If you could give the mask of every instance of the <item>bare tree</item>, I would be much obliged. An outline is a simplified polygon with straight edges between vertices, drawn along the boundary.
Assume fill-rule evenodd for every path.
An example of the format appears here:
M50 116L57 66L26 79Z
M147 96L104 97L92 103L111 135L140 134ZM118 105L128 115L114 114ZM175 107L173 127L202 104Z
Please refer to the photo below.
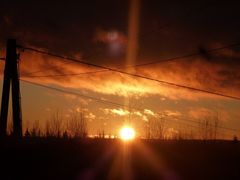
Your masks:
M48 120L46 120L45 127L45 136L48 137L53 136L53 135L50 128L50 121Z
M156 125L155 123L156 131L156 135L158 139L164 139L165 127L165 121L166 123L165 118L163 115L158 119L156 121Z
M35 137L39 136L37 137L41 136L41 132L39 124L39 121L37 120L38 121L34 121L33 125L32 123L32 128L29 133L30 133L30 136Z
M67 124L67 128L69 132L69 133L71 136L83 138L87 136L87 125L86 118L84 116L83 112L81 112L77 114L73 114L71 118L68 122Z
M24 136L28 138L29 137L32 135L30 133L27 127L26 130L24 134Z
M219 117L218 112L217 114L214 118L213 120L214 122L213 121L214 125L214 139L216 140L218 137L218 132L219 124L220 120L219 122Z
M52 115L51 119L47 120L45 126L45 133L47 137L55 136L56 137L60 137L62 133L63 121L62 115L60 115L58 111Z
M206 117L201 121L200 121L199 125L200 123L200 136L201 136L203 140L213 139L217 139L219 124L219 119L218 115L216 116L210 116Z
M62 127L62 121L63 121L62 117L59 113L58 111L54 114L53 114L51 123L49 124L52 126L50 126L54 135L58 137L62 136L61 135Z
M199 123L200 127L200 135L203 140L208 140L209 138L209 133L210 135L209 131L210 127L210 122L208 117L203 118L202 121L201 119Z
M164 139L165 129L165 118L163 115L158 118L156 117L149 118L146 125L146 135L147 139Z
M151 139L152 137L152 120L150 119L149 118L146 124L146 137L147 139Z

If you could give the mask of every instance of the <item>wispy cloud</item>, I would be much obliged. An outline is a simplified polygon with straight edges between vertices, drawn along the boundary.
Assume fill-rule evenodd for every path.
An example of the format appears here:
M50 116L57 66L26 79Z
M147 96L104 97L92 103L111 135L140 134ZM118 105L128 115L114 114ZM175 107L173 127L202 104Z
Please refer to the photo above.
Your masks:
M148 115L155 116L157 115L152 111L148 109L144 109L144 113Z
M111 114L114 115L125 116L129 114L130 112L126 110L119 108L121 109L111 109L105 108L107 109L103 109L104 113L107 115Z

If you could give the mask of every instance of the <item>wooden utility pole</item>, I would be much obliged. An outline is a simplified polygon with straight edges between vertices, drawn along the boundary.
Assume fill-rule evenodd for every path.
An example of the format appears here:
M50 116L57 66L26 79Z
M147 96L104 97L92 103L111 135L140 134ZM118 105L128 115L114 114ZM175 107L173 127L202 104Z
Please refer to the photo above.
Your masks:
M0 135L2 136L6 136L7 134L7 125L8 109L9 103L10 89L10 85L12 88L11 90L12 94L12 99L13 121L13 135L16 137L22 137L22 119L21 110L20 91L19 82L18 61L18 57L17 53L16 40L14 39L10 39L7 41L6 60L5 62L4 77L2 95L1 113L0 116Z

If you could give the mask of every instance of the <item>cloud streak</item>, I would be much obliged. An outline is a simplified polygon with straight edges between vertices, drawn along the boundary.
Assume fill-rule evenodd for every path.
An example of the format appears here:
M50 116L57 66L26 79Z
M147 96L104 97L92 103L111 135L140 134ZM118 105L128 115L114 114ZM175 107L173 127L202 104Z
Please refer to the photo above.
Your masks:
M74 63L61 61L58 59L37 54L31 53L24 53L22 57L21 70L21 74L29 74L29 68L38 73L35 73L30 75L43 76L50 76L48 77L43 77L35 78L27 77L29 79L43 83L54 84L65 87L89 90L97 93L121 96L127 96L132 95L139 96L158 95L172 99L183 99L194 100L201 98L216 97L201 93L194 93L184 89L158 84L158 83L138 78L134 78L118 73L107 71L93 74L83 73L88 72L100 71L100 69ZM219 62L215 59L211 63L202 58L198 57L191 59L181 60L177 62L171 62L148 67L138 68L137 73L158 79L175 83L207 90L225 93L231 95L240 96L239 88L240 90L240 74L238 70L240 67L237 61L235 66ZM222 52L220 57L224 55L226 60L226 55L231 50ZM234 56L236 59L240 56L239 53L235 53ZM229 59L234 57L229 55ZM63 74L63 76L53 76L56 75L60 75ZM219 54L216 58L220 59ZM114 65L110 65L115 69Z

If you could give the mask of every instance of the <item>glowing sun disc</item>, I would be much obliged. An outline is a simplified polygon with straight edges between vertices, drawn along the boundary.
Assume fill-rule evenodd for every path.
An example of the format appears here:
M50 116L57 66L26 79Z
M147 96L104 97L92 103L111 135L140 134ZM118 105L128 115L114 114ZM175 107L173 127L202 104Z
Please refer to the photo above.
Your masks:
M135 137L135 132L133 128L129 127L126 127L126 126L120 129L120 138L125 141L129 141L134 139Z

